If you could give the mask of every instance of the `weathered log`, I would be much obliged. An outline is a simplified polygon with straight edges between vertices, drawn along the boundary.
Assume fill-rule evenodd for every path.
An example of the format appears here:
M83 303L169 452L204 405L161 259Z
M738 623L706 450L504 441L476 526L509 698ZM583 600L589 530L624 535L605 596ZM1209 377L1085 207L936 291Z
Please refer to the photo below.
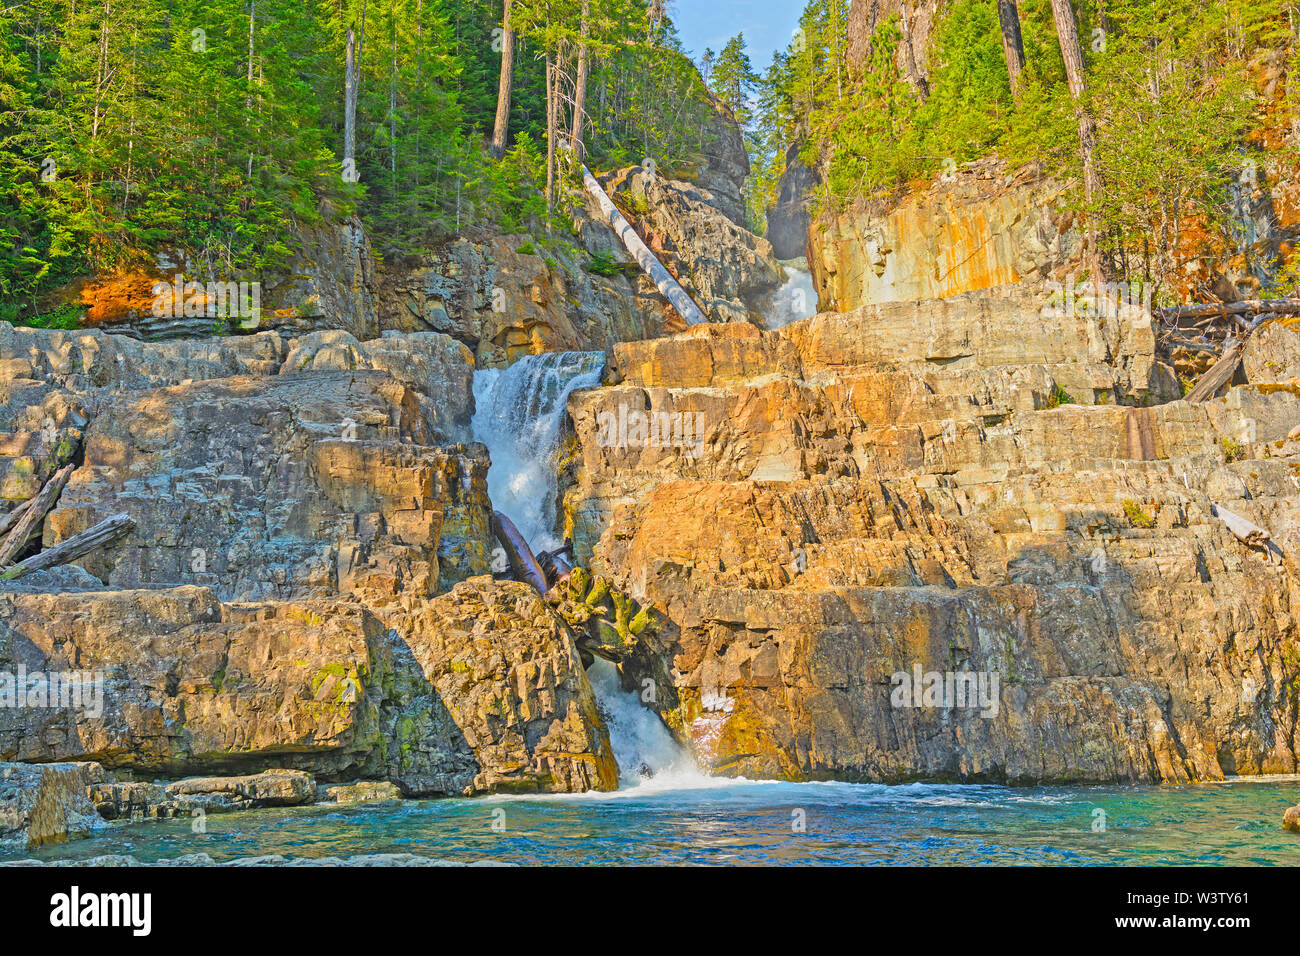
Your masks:
M1241 362L1246 338L1233 343L1214 366L1207 370L1185 398L1188 402L1200 402L1213 398L1219 390L1229 383L1235 374Z
M0 535L4 535L23 515L30 506L33 499L29 499L19 504L6 514L0 517Z
M54 504L75 468L74 464L69 463L57 471L25 506L24 512L14 523L12 529L0 543L0 568L8 565L27 543L40 532L43 520Z
M509 518L500 512L494 511L491 522L491 529L505 552L513 572L518 579L532 585L543 596L547 591L546 578L526 541Z
M1267 547L1272 535L1265 529L1215 503L1214 513L1240 541L1252 547Z
M585 188L596 201L608 223L614 230L628 251L656 285L659 290L688 325L705 323L709 320L687 293L649 249L584 164L582 169Z
M1212 303L1170 307L1156 310L1159 315L1165 318L1200 318L1208 316L1223 317L1264 312L1279 314L1294 315L1300 314L1300 298L1249 300L1232 303Z
M115 542L130 532L136 524L127 514L119 514L110 517L83 531L0 572L0 579L14 580L34 571L43 570L67 563Z

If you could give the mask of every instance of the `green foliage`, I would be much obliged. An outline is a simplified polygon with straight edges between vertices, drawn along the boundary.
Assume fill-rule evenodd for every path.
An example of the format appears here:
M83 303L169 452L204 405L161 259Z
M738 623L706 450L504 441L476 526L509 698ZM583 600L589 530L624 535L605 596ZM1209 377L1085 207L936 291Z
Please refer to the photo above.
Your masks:
M1290 5L1280 0L1252 0L1216 5L1187 0L1106 0L1073 0L1083 48L1087 94L1077 103L1070 95L1050 0L1021 0L1018 6L1027 64L1013 100L995 4L984 0L954 0L945 6L929 37L924 90L907 78L904 34L897 14L877 21L858 70L848 70L842 0L807 0L796 42L775 57L760 86L751 217L757 220L774 201L787 147L798 146L801 159L820 173L815 211L827 212L878 199L890 199L917 181L950 174L967 161L995 154L1015 163L1035 162L1074 188L1065 200L1090 218L1116 271L1152 284L1155 298L1182 264L1184 230L1196 220L1226 229L1235 204L1256 185L1253 174L1265 164L1246 144L1262 105L1257 82L1261 63L1284 51L1288 70L1294 61ZM1103 187L1085 209L1079 110L1096 119L1094 165ZM1300 84L1286 83L1291 108L1300 106ZM1294 286L1294 269L1279 276L1279 288Z
M587 266L588 271L603 276L613 276L621 273L622 268L618 261L610 254L598 251L590 254L590 260Z
M1155 519L1146 513L1138 503L1131 499L1124 499L1122 505L1125 515L1131 526L1138 528L1147 529L1154 527Z

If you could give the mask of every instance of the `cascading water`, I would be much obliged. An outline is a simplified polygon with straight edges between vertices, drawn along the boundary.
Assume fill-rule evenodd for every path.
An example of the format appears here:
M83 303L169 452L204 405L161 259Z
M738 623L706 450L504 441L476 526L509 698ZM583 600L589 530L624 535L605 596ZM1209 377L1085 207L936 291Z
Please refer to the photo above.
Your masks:
M483 369L474 373L475 414L472 423L473 437L488 447L491 458L487 487L494 508L509 516L534 552L557 548L563 543L555 533L557 484L554 463L570 395L576 390L598 385L604 357L601 352L563 352L526 356L504 370ZM678 744L655 713L643 706L637 694L622 691L615 666L599 658L588 671L592 687L608 728L624 785L662 789L702 786L712 779L701 774L689 753Z
M603 352L563 352L526 356L504 370L486 369L474 373L475 414L472 423L473 436L489 448L491 462L487 487L494 507L511 518L534 552L557 548L563 543L556 535L556 478L553 463L570 393L599 384Z
M818 309L818 299L811 274L803 258L782 262L787 278L786 282L766 298L761 307L761 312L769 329L777 329L795 321L815 315Z

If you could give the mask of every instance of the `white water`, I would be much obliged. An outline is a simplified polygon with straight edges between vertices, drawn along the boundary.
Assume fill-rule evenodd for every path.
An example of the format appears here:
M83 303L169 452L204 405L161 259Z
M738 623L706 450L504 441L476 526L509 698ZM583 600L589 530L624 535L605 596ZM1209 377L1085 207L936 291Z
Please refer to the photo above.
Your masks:
M604 354L597 352L564 352L527 356L504 370L477 370L474 375L475 413L472 424L474 438L487 446L491 457L487 486L493 507L510 518L535 552L556 548L563 543L555 533L557 479L553 462L567 411L567 399L575 390L598 385ZM638 694L622 691L616 666L598 658L588 673L601 712L607 724L624 791L642 794L667 790L733 785L735 781L716 780L701 773L689 752L677 743L656 713L641 704Z
M636 692L623 690L615 664L597 658L587 672L609 733L611 745L620 770L621 789L633 788L640 794L662 791L734 785L736 781L710 777L700 771L689 751L677 742L655 712L644 706Z
M818 299L811 274L804 259L782 261L788 280L766 298L761 307L761 312L769 329L777 329L795 321L815 315L818 310Z
M474 438L488 447L491 459L487 488L494 508L510 518L534 552L558 548L563 542L556 534L556 480L554 458L565 417L568 397L574 390L598 385L604 354L597 352L565 352L526 356L504 370L487 369L474 372L475 414L471 425Z

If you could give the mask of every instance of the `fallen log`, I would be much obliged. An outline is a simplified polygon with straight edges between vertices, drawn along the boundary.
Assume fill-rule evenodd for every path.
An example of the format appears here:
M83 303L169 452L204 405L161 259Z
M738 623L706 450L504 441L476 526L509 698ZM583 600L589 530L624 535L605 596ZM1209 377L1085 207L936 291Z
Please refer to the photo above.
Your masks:
M513 572L518 579L532 585L543 596L547 591L546 578L526 541L509 518L500 512L494 511L491 520L491 530L501 545Z
M4 535L23 515L31 504L33 499L28 499L17 506L3 516L0 516L0 535Z
M1211 399L1232 380L1242 360L1246 338L1234 342L1224 353L1217 363L1205 372L1197 383L1184 398L1190 402L1199 402Z
M1252 547L1267 547L1272 535L1265 529L1217 504L1213 504L1214 513L1240 541Z
M39 534L46 514L50 511L76 466L70 463L58 470L23 508L23 514L13 523L12 528L4 539L0 541L0 568L10 564L13 559L32 538Z
M626 248L641 268L654 282L659 290L688 325L706 323L710 321L689 295L649 249L584 164L582 168L584 184L589 194L596 200L601 211Z
M1209 316L1224 317L1265 312L1289 315L1300 315L1300 298L1245 300L1233 303L1211 303L1169 307L1156 310L1157 314L1166 319L1201 318Z
M0 579L13 580L32 572L46 569L68 563L115 542L130 532L136 524L127 514L119 514L110 517L83 531L12 566L0 571Z

